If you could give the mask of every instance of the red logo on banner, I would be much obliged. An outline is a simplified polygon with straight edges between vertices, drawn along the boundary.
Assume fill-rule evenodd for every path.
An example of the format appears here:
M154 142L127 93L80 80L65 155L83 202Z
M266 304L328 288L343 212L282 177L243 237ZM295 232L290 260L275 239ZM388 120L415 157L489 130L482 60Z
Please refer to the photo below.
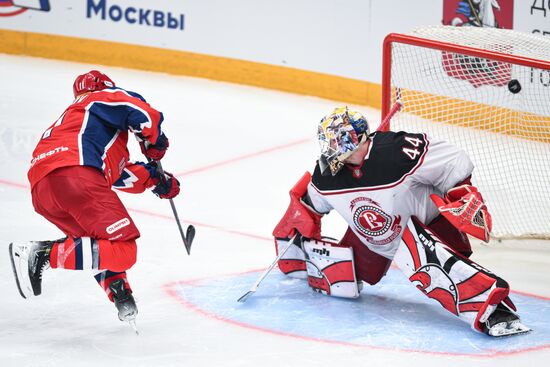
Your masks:
M25 12L28 10L37 10L46 12L50 11L50 7L49 0L20 1L16 0L0 0L0 17L5 17L16 16Z
M28 9L14 6L13 7L13 2L10 0L0 0L0 17L14 16L22 13L26 11Z
M513 29L513 0L444 0L443 7L443 24L457 26L491 27ZM469 82L476 88L484 85L503 86L507 84L511 77L511 65L491 60L452 53L442 52L444 71L451 77Z
M472 84L475 88L485 85L500 86L504 86L510 81L512 68L511 64L480 58L442 51L443 68L448 75L454 78L467 81Z
M443 25L463 26L492 27L509 29L513 29L513 18L514 0L443 0Z

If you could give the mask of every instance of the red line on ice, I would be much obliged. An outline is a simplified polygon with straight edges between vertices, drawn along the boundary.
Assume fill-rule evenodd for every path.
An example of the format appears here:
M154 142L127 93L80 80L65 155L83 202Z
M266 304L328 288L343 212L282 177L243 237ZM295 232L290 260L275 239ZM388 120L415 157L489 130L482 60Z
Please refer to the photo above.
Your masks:
M199 167L176 174L175 176L187 176L206 171L243 160L282 150L308 142L310 139L301 139L287 144L276 146L258 151L249 153L229 159ZM272 238L253 234L240 231L232 230L209 224L192 221L184 221L184 222L198 226L217 230L233 234L261 240L272 241ZM129 208L130 211L141 214L168 220L174 220L173 216L166 215L140 209L133 208ZM0 184L21 189L29 189L29 185L11 181L0 179Z
M261 240L273 241L273 238L269 237L262 236L240 231L228 229L221 227L209 224L193 221L183 220L184 224L191 224L195 226L213 229L229 233ZM174 217L171 215L156 213L140 209L128 208L129 211L158 218L175 221Z
M282 145L269 148L255 152L249 153L239 156L218 162L199 167L175 174L176 177L183 176L187 176L191 175L208 170L240 161L247 159L274 152L286 149L294 146L303 144L310 141L310 139L303 139Z
M0 184L17 188L25 189L29 189L30 188L28 184L23 184L15 182L4 180L0 179Z
M550 349L550 345L545 345L509 351L496 351L493 349L486 349L485 351L493 354L473 354L429 351L401 348L395 348L361 344L349 342L332 340L317 338L264 328L228 318L206 310L195 304L181 297L175 288L179 285L187 285L192 286L202 281L207 281L214 278L218 279L220 276L210 277L171 282L162 286L164 290L167 294L185 307L201 315L241 327L280 336L284 336L307 341L319 342L329 344L368 349L380 350L396 352L402 352L424 354L440 356L451 356L475 358L490 359L507 356L521 354L528 352ZM237 273L225 274L225 276L233 276L244 275L249 273L262 271L264 269L257 269ZM521 294L549 300L550 298L534 295L522 292L515 292Z
M183 220L185 223L192 224L196 226L218 230L224 232L242 236L261 240L270 241L274 240L270 237L267 237L245 232L223 228L223 227L213 225L199 222ZM128 208L129 211L140 214L163 219L175 221L174 216L133 208ZM29 189L29 185L12 182L0 179L0 184L13 187L20 189Z

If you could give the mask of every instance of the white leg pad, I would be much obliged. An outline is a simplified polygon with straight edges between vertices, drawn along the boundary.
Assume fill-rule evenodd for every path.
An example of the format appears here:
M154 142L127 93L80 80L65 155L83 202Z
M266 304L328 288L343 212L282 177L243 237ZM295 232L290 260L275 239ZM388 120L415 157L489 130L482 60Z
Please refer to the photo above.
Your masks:
M354 265L353 250L349 247L342 247L328 241L304 240L303 246L307 259L307 276L310 287L316 291L327 295L348 298L355 298L359 297L362 284L358 284L355 272Z
M501 301L508 295L509 289L507 283L491 272L468 259L458 256L444 244L419 221L413 217L409 221L402 237L400 245L394 257L394 262L416 287L427 296L438 302L447 310L472 326L476 330L481 331L481 325Z

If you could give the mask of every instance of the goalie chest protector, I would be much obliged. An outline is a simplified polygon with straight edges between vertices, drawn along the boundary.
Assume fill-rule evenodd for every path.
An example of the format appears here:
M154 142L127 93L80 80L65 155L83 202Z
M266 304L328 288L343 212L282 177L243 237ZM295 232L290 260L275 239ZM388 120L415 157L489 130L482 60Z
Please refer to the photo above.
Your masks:
M398 132L379 132L371 136L371 143L363 164L359 166L346 165L336 176L323 176L317 163L308 190L308 194L314 208L321 213L326 213L334 209L344 218L354 232L372 251L391 259L397 249L402 231L412 214L426 224L438 215L437 209L428 196L433 193L440 195L470 175L473 167L465 152L446 142L430 142L425 134Z

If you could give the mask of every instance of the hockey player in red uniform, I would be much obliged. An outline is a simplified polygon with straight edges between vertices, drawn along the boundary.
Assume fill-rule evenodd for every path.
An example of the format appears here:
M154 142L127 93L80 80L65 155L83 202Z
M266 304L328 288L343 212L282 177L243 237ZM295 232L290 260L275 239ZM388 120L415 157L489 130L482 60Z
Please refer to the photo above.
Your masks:
M97 281L117 308L120 321L133 321L138 313L126 273L136 260L136 239L141 235L121 201L111 188L138 194L150 187L159 198L174 198L179 192L179 182L170 174L162 175L155 162L162 159L169 145L168 139L161 129L163 115L148 104L139 94L116 87L114 82L106 75L96 70L77 76L73 86L74 101L43 134L34 151L28 175L31 187L33 205L36 211L58 227L67 237L54 241L36 241L20 244L10 244L10 255L18 289L23 298L41 295L42 272L49 267L76 270L93 269ZM139 139L142 151L151 163L130 162L127 144L129 130Z
M354 298L359 296L363 282L374 285L383 277L393 261L418 289L476 330L492 336L510 335L530 331L520 321L514 305L508 296L510 287L504 280L468 259L472 252L467 233L488 242L491 225L491 217L480 193L470 180L474 167L465 152L446 142L430 140L425 134L398 132L378 132L370 134L368 122L360 113L339 107L320 121L318 135L322 151L312 176L308 171L290 191L291 204L273 232L280 259L278 264L281 271L290 276L307 279L311 288L327 295ZM337 211L350 226L344 236L338 243L321 237L321 217L332 210Z

